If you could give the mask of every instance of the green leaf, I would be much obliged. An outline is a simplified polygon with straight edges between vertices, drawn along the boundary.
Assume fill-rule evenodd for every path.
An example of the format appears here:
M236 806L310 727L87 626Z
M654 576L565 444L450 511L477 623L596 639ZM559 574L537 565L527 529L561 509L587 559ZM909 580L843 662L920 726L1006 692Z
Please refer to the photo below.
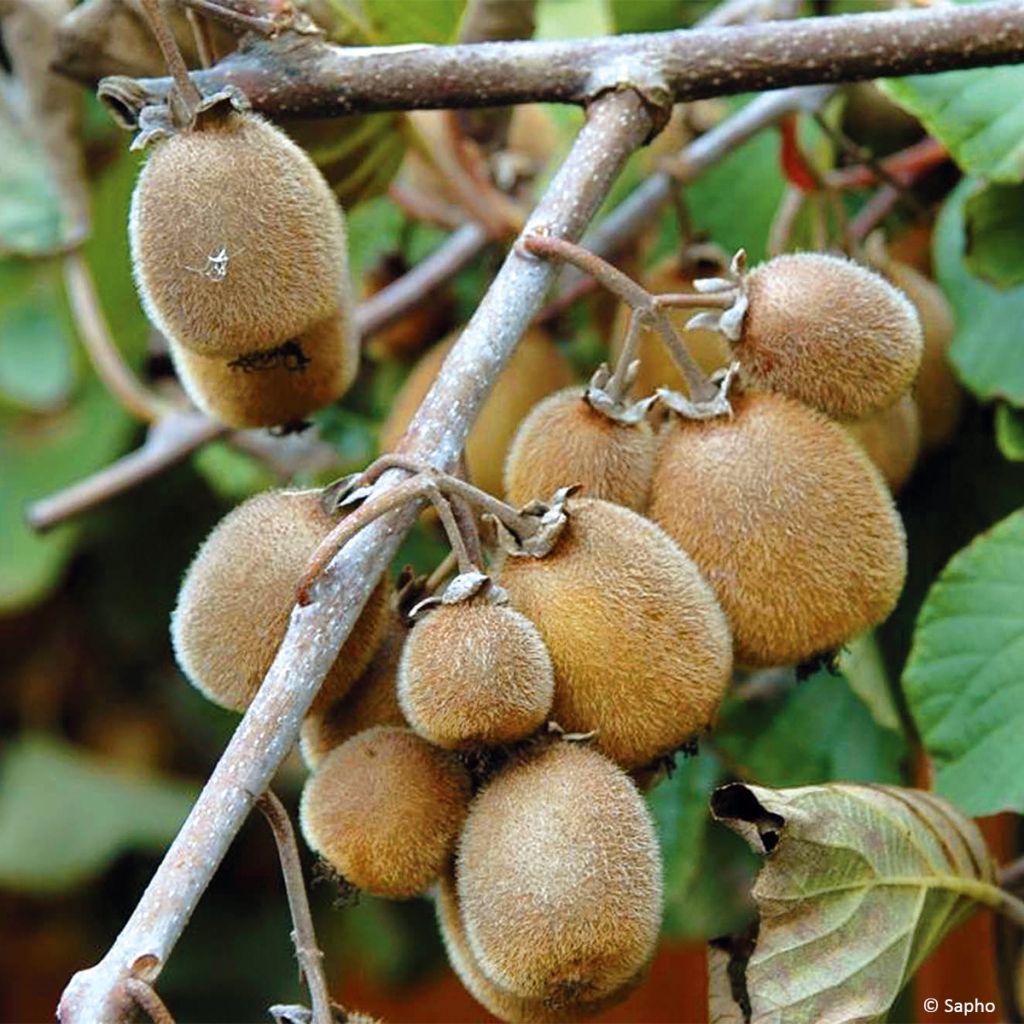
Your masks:
M684 27L712 7L714 3L686 0L609 0L615 33L622 34L668 31Z
M51 251L63 242L64 230L60 196L52 179L49 162L43 147L15 120L8 102L0 103L0 151L4 152L0 165L0 249L22 253L43 253Z
M1012 461L1024 461L1024 411L1005 404L1000 404L996 409L995 417L996 437L998 447L1003 456Z
M607 0L539 0L537 7L535 39L583 38L610 35L615 31Z
M225 442L219 441L204 445L192 458L193 464L218 496L228 502L237 503L258 492L275 486L279 481L266 465L253 456L241 451Z
M917 622L911 653L904 675L904 691L926 749L936 768L935 789L969 813L983 816L1003 810L1024 811L1024 761L1020 756L1020 738L1024 731L1024 512L1016 512L976 539L950 561L929 592Z
M1024 286L1005 290L998 289L974 276L964 262L965 242L964 206L968 199L983 186L975 180L965 178L948 197L937 222L933 242L937 280L953 307L957 328L950 354L951 361L964 384L983 400L1003 399L1015 405L1024 405L1024 359L1020 358L1020 325L1024 320Z
M0 764L0 885L26 891L46 891L68 888L98 873L120 854L129 849L160 853L175 835L195 796L193 787L163 779L143 779L128 774L90 754L44 735L27 735L8 747Z
M883 658L874 633L867 633L855 639L840 653L839 668L850 687L866 706L877 723L886 729L898 732L901 728L900 716L894 700Z
M657 827L665 871L665 927L671 932L678 932L685 923L687 896L698 871L709 819L708 799L722 772L717 759L707 753L684 760L677 765L671 776L655 787L647 797Z
M51 261L0 261L0 398L18 408L42 412L54 410L67 398L76 376L74 342L63 306L62 289L58 265Z
M454 41L465 6L465 0L348 0L328 0L329 18L323 26L331 40L346 45L380 45L417 43L440 44Z
M878 782L901 782L901 763L906 751L901 735L880 726L844 678L820 671L774 700L732 700L723 707L720 724L712 738L714 748L728 755L730 764L742 769L743 776L768 785L787 786L842 779Z
M992 185L972 194L966 203L964 212L966 241L965 260L968 267L975 276L1002 289L1007 289L1024 283L1024 261L1021 257L1020 239L1024 228L1024 185Z
M798 1024L838 1021L882 1021L907 981L942 938L981 904L995 906L1003 900L995 881L995 868L976 825L940 799L921 790L840 784L780 790L735 784L718 789L711 800L714 814L747 840L766 859L752 891L761 922L750 960L735 962L745 978L751 1020Z
M898 104L920 119L930 134L943 144L966 173L999 182L1016 183L1024 178L1024 66L1004 66L883 80L877 84Z

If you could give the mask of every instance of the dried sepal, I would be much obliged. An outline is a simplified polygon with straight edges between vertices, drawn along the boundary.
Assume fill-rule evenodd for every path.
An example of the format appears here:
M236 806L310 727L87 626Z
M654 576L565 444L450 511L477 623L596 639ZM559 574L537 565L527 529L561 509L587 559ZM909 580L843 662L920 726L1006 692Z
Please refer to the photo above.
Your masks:
M557 490L549 503L532 501L521 509L519 515L537 518L537 526L533 532L519 536L496 517L488 514L483 517L486 522L493 524L498 548L511 557L523 557L542 558L552 550L566 524L567 518L566 503L571 495L579 489L577 485L570 485Z

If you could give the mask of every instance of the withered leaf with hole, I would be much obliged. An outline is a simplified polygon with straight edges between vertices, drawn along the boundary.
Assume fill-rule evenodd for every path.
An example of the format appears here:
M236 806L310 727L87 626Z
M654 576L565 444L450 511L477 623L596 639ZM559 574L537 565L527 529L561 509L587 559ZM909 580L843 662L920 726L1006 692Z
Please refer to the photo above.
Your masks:
M726 975L720 962L712 979L717 1019L802 1024L881 1021L912 974L948 932L981 904L995 905L1000 899L991 858L976 825L943 800L921 790L869 785L835 784L778 790L736 784L717 789L711 800L714 815L746 839L766 860L752 891L760 916L758 938L740 979ZM741 990L744 979L750 1012L731 1018L723 1012L723 999Z

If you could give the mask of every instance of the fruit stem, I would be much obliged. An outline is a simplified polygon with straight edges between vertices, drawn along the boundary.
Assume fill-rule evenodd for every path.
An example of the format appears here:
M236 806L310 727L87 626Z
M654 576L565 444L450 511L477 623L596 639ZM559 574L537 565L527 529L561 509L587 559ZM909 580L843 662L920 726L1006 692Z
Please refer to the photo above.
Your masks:
M149 984L140 978L130 977L123 982L123 990L137 1007L144 1011L153 1024L175 1024L173 1017L161 998Z
M185 109L189 126L194 123L195 116L202 99L201 93L189 75L187 66L171 30L159 0L139 0L154 36L162 53L169 72L174 80L176 93Z
M604 390L613 401L620 402L627 386L628 371L634 360L639 337L639 332L642 321L641 313L634 308L631 312L623 344L613 373L605 386Z
M258 800L257 805L272 830L277 848L293 926L292 936L298 961L310 995L312 1006L311 1024L331 1024L334 1020L326 977L323 968L323 954L317 942L293 826L287 811L277 796L268 788Z
M523 238L522 247L533 255L559 259L574 266L588 274L634 309L644 321L651 323L661 336L662 340L684 377L694 401L712 400L718 391L701 370L660 305L659 300L636 282L600 257L579 245L553 235L536 232ZM720 303L705 300L700 304L705 307L716 306Z

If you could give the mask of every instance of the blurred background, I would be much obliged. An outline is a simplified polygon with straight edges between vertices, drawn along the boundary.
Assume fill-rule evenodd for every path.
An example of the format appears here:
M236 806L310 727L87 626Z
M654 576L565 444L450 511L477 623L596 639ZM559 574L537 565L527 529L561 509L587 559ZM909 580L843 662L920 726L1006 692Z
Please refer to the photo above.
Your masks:
M68 976L101 957L125 921L239 719L207 703L182 677L173 660L167 626L182 575L203 536L241 498L279 482L322 483L363 466L376 454L383 425L417 359L468 317L501 260L501 246L490 245L420 309L367 340L360 380L341 405L316 415L314 429L296 437L241 436L219 439L41 535L26 525L26 507L100 470L144 443L147 429L103 386L80 342L84 321L65 291L66 250L78 244L119 352L155 394L177 393L165 347L144 319L132 281L126 231L128 202L141 159L93 96L92 84L106 73L157 74L163 66L131 0L7 0L1 3L0 258L0 1020L49 1021ZM845 655L838 672L822 669L729 699L718 733L650 795L663 841L668 885L664 943L649 982L603 1021L702 1021L706 1005L703 942L745 924L755 861L737 837L707 819L706 796L723 780L739 777L774 787L842 779L908 783L922 778L907 737L907 715L896 686L924 592L952 553L1024 502L1024 465L1007 457L1006 426L965 394L959 427L948 445L919 459L898 500L911 538L908 589L893 619ZM269 1004L303 1001L275 848L265 822L253 815L234 844L160 979L159 991L180 1021L266 1021ZM438 143L437 122L382 115L285 125L319 162L349 214L354 279L367 297L437 249L466 212L422 156ZM343 906L303 848L317 928L337 1001L389 1021L456 1022L488 1019L447 968L429 900L394 904L366 897ZM712 240L729 253L744 245L753 263L765 257L780 203L793 184L782 134L769 128L687 189L677 209L621 256L620 265L643 276L688 241ZM463 0L309 0L308 7L339 43L445 42L459 37ZM690 25L715 5L677 0L541 0L536 10L537 36L562 38ZM913 183L915 206L897 206L882 225L901 258L932 275L935 213L942 207L948 249L963 231L962 208L947 200L960 177L952 163L938 161ZM517 202L528 203L567 148L582 117L576 110L533 108L494 161ZM566 372L583 381L607 353L615 305L594 294L547 318L545 340ZM990 921L982 914L953 937L930 968L929 993L996 999ZM845 97L828 115L878 157L921 140L922 127L878 94L862 90ZM747 101L743 97L691 105L674 120L666 140L633 158L608 204L613 206L672 152ZM394 568L434 569L446 550L428 524L414 530ZM852 162L812 120L797 125L800 149L825 166ZM293 754L274 787L294 814L306 771ZM1017 821L1003 816L986 823L987 835L1004 858L1017 847ZM791 227L791 247L812 244L820 224L806 211ZM866 3L794 5L803 13L880 8ZM193 64L197 59L188 26L180 16L175 26ZM914 1001L908 996L891 1019L912 1019ZM543 394L562 383L553 379L529 382ZM507 395L528 386L512 377ZM45 72L53 59L67 77ZM852 215L864 196L848 195Z

